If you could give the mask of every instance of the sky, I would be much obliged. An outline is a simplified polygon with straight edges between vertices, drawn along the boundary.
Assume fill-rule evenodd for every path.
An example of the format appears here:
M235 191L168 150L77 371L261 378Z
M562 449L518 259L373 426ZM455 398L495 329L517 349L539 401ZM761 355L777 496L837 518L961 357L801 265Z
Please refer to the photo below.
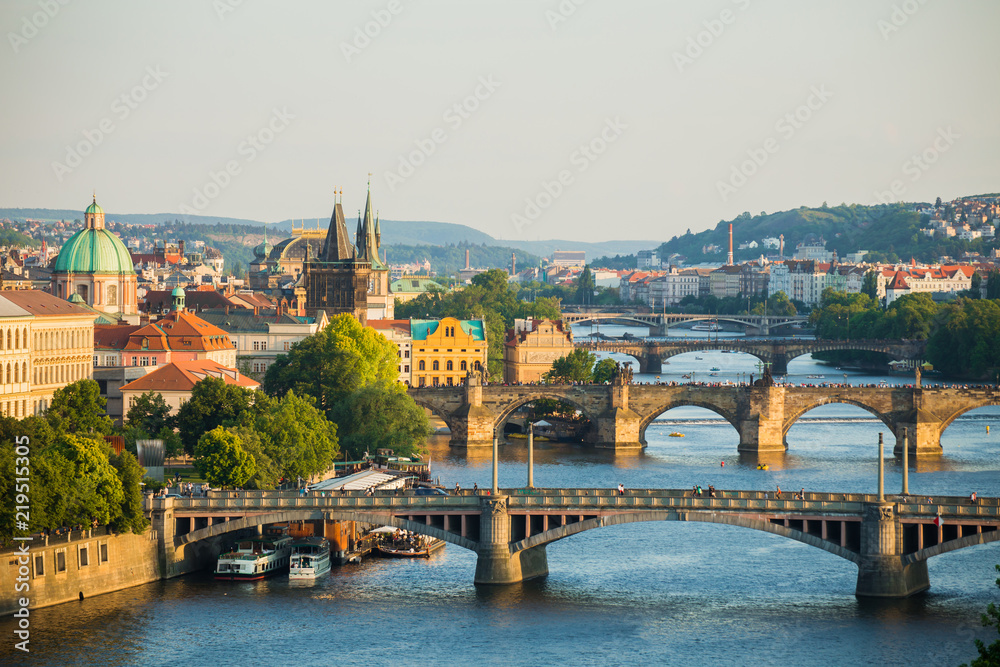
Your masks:
M664 240L738 216L805 206L929 200L1000 191L999 3L994 0L850 0L822 3L781 0L661 0L421 1L113 0L5 0L0 7L0 74L8 92L0 109L0 206L84 209L94 192L109 213L178 213L264 220L329 218L337 191L349 216L363 206L370 173L373 203L383 219L464 223L501 239Z

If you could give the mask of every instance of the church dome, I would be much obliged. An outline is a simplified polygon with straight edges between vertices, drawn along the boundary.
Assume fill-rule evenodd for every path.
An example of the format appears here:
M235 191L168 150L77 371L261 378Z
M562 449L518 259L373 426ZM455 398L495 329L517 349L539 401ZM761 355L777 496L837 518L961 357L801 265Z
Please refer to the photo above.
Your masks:
M62 247L53 267L53 271L59 273L94 274L98 273L121 274L134 274L134 266L130 253L124 244L115 234L104 228L104 212L95 200L85 211L86 227L74 234Z
M255 258L259 260L266 259L272 250L273 246L266 241L254 247L253 251Z

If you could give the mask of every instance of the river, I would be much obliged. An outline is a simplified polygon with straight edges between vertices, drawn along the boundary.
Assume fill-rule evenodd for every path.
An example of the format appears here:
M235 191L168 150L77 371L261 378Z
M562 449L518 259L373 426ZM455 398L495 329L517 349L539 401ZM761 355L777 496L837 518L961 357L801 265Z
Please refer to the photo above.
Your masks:
M586 532L548 546L549 577L505 588L473 587L474 555L450 544L427 561L371 560L337 569L318 582L216 582L207 574L192 575L33 612L30 660L14 654L10 638L0 649L3 664L197 665L484 664L923 665L956 665L975 656L972 638L994 639L978 620L989 602L999 599L994 568L1000 557L994 544L961 550L929 560L931 591L909 599L880 601L855 598L856 566L827 552L770 534L715 524L667 522L630 524ZM678 408L665 413L647 430L648 448L640 455L620 456L579 446L538 443L535 454L536 486L688 488L697 483L725 488L873 492L876 488L876 442L883 425L858 407L831 404L814 410L790 430L788 454L769 457L770 471L761 471L737 454L735 429L701 408ZM910 489L916 494L1000 494L997 453L1000 409L983 408L955 421L944 434L942 459L912 462ZM489 485L490 456L451 451L444 436L429 443L433 474L448 486ZM706 351L673 358L660 375L663 381L718 366L722 376L757 371L753 357ZM526 443L506 444L500 456L500 486L523 486L526 474ZM809 374L843 382L843 374L806 357L791 362L789 381L804 382ZM901 469L889 450L885 487L899 490ZM867 376L847 371L850 382L908 382L910 378ZM4 636L13 637L10 618L0 620Z

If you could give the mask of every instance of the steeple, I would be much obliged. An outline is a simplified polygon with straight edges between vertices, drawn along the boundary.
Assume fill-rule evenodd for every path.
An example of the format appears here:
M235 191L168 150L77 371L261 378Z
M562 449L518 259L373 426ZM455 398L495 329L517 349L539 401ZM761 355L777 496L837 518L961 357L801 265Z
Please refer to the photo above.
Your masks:
M341 202L335 197L335 205L321 254L319 258L322 261L332 262L350 260L355 259L354 248L350 241Z
M378 252L380 244L380 229L375 221L371 197L370 182L370 174L369 177L367 197L363 219L359 213L358 229L356 240L358 251L358 260L372 262L373 268L383 268L382 262Z

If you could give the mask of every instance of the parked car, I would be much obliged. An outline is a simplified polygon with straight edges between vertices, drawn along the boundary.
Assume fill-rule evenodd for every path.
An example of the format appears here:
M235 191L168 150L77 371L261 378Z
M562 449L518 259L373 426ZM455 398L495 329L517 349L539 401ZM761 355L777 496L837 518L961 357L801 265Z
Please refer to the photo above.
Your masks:
M413 489L414 495L423 496L446 496L450 495L447 491L438 488L424 487L416 487Z

